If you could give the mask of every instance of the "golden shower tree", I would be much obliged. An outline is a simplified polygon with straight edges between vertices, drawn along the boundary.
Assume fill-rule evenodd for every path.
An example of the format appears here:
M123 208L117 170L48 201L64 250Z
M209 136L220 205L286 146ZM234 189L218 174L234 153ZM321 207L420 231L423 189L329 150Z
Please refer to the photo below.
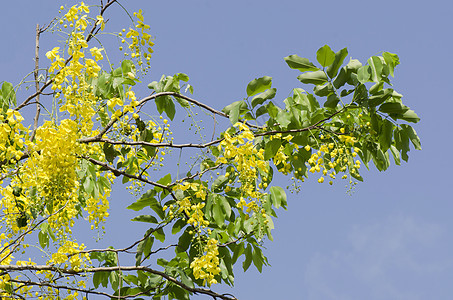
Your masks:
M215 293L215 284L233 284L233 266L241 260L246 271L252 263L260 272L267 261L262 249L264 239L272 239L274 210L287 205L285 190L272 184L274 171L288 175L297 187L309 176L316 176L318 183L346 180L351 186L362 179L359 168L372 162L380 172L389 168L391 154L398 166L401 158L407 162L410 141L415 149L421 149L416 132L408 123L416 123L420 118L402 102L402 96L391 87L390 80L399 61L398 56L388 52L372 57L364 64L355 59L345 62L348 52L346 48L334 53L327 44L316 52L316 64L294 54L284 58L289 67L299 71L298 79L311 88L311 93L297 87L281 105L273 100L276 94L271 77L264 76L248 83L244 100L235 102L220 110L191 98L192 86L187 75L180 73L149 83L150 93L143 95L133 92L146 78L154 42L141 11L134 13L126 29L108 34L118 39L118 47L125 53L122 61L112 62L102 41L109 26L105 20L109 7L120 4L115 0L110 0L94 7L82 3L69 7L60 7L60 15L46 27L37 27L35 69L32 73L35 91L26 97L15 96L22 84L2 83L0 97L0 170L1 174L0 295L5 299L80 299L92 296L119 299L162 299L189 299L192 294L203 294L216 299L236 299L233 295ZM149 226L140 239L118 248L87 249L71 232L88 221L93 231L99 231L108 215L111 187L121 181L138 199L127 208L137 212L134 222L146 222ZM172 138L171 126L178 126L175 109L185 110L194 118L193 109L204 111L207 121L217 125L218 118L226 118L230 124L220 134L213 132L210 141L194 133L190 143L181 143ZM64 35L66 40L57 46L39 45L40 36L46 32ZM179 170L165 175L164 170L177 170L171 161L163 159L173 151L188 165L182 176ZM25 119L22 112L34 108L33 118ZM39 47L47 49L45 63L39 55ZM156 239L165 245L155 246ZM118 262L131 261L128 266Z

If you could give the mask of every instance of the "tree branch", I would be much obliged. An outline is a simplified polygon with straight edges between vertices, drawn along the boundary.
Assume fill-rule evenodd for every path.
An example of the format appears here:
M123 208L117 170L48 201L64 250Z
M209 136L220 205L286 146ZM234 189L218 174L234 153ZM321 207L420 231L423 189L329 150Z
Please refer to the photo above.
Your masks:
M151 181L142 177L130 174L126 172L115 168L106 163L96 160L90 157L84 156L80 157L89 161L94 164L101 166L111 171L116 175L114 176L122 175L129 178L138 180L169 191L171 190L171 186L163 185L159 183Z
M210 296L214 298L219 298L223 300L238 300L234 296L230 297L225 294L219 294L209 289L201 288L192 288L172 277L163 272L144 266L100 267L77 269L79 270L61 268L45 265L27 265L23 266L13 265L0 265L0 270L9 271L50 271L60 273L73 275L77 275L89 273L103 272L122 271L142 271L154 274L162 277L168 281L173 283L190 292L197 294L202 294ZM68 288L66 287L60 287L63 288Z
M14 279L10 279L11 282L19 283L23 285L24 286L33 286L48 287L56 289L63 289L73 291L82 292L80 293L99 295L117 299L122 299L133 298L137 296L142 295L146 293L152 289L150 289L145 292L141 292L134 295L124 296L117 296L103 292L86 289L84 289L76 288L65 285L59 285L51 284L47 282L37 282L29 281Z
M88 143L101 142L108 143L114 145L129 145L134 146L138 145L143 146L159 147L180 148L205 148L216 144L224 140L222 139L218 139L207 143L201 144L188 143L184 144L162 143L153 143L142 141L119 141L113 140L106 138L99 138L97 139L90 139L92 138L82 139L78 140L78 142L83 143Z

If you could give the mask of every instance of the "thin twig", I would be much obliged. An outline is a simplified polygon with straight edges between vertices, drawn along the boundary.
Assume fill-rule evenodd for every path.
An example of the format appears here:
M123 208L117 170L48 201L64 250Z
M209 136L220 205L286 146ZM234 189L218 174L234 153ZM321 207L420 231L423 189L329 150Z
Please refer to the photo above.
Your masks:
M285 130L277 130L269 131L261 133L254 134L255 137L261 136L272 135L280 133L282 134L289 133L296 133L300 132L309 131L313 129L324 129L319 126L319 124L320 124L331 119L336 115L340 113L348 107L345 107L329 116L319 121L314 124L304 128Z
M135 242L129 246L125 248L119 249L105 248L107 249L93 249L81 251L73 254L68 255L68 257L79 254L89 253L96 252L113 252L117 253L120 252L124 252L128 253L128 251L147 238L154 232L168 225L168 223L165 224L157 227L152 230L151 230L141 239Z
M49 215L29 229L25 231L20 235L12 242L2 248L2 250L0 250L0 255L8 248L13 245L16 244L16 246L11 250L9 254L0 261L0 263L13 253L14 253L14 251L20 244L21 243L17 244L15 243L18 241L23 238L29 233L33 231L35 229L42 223L49 219L50 217L55 215L59 213L65 206L62 207L54 213Z
M43 85L40 89L33 94L29 96L19 105L14 110L18 111L27 105L31 100L35 98L39 95L43 93L44 90L54 82L54 79L48 79ZM86 41L89 42L93 36L97 33L96 30L99 30L95 22L87 37ZM102 16L107 8L117 1L118 0L110 0L101 10L100 15ZM72 54L65 62L65 67L72 59Z
M35 68L34 72L35 86L36 92L38 92L40 88L39 83L39 74L38 69L39 71L39 41L41 30L39 26L39 24L37 24L36 28L35 49ZM41 108L40 105L40 95L39 93L36 97L36 113L34 119L33 129L32 133L30 137L30 141L33 141L38 125L38 121L40 113Z

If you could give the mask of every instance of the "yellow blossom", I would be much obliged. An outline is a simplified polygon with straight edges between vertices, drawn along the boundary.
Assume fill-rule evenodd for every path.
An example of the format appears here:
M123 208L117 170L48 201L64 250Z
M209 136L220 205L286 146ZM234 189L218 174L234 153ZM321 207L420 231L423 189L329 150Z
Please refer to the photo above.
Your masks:
M99 14L96 18L97 20L96 25L100 25L101 26L101 30L103 31L105 27L105 25L104 18L100 15Z

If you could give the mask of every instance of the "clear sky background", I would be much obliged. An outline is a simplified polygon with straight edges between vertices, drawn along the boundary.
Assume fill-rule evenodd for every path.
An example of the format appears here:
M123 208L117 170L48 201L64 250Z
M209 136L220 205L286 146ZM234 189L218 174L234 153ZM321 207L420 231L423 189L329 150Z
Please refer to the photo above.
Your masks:
M221 291L229 291L241 299L301 299L305 300L354 299L382 300L453 299L453 203L451 176L452 123L453 17L453 2L446 0L418 1L307 1L285 0L240 1L194 0L161 1L123 0L123 4L132 12L141 8L156 40L151 72L145 82L159 79L162 74L187 73L195 90L194 97L218 109L244 97L247 83L255 78L267 75L273 77L273 86L278 88L277 99L284 100L294 87L303 87L296 78L298 72L287 67L282 57L293 54L315 60L317 49L327 43L335 51L347 46L351 56L365 62L368 57L387 51L399 54L401 63L395 71L394 88L404 95L403 101L421 116L421 122L414 126L422 141L422 151L411 150L408 164L393 166L382 174L373 167L370 171L360 170L366 182L358 185L352 195L348 195L342 181L337 180L333 186L307 181L299 194L289 194L288 211L279 210L273 242L266 241L266 253L272 266L267 268L260 274L252 267L245 275L239 265L236 272L236 286L232 289L220 287ZM0 16L2 39L0 51L0 79L16 83L33 68L35 25L47 23L57 12L57 7L69 1L3 1ZM118 225L131 216L123 209L134 200L129 194L119 191L112 196L111 220L106 225L115 228L114 234L106 233L104 242L108 244L128 244L135 229ZM41 57L55 45L51 37L42 40ZM121 11L115 7L111 12L113 27ZM277 184L287 186L289 181L279 180ZM183 117L181 110L175 117ZM88 0L88 4L98 3Z

